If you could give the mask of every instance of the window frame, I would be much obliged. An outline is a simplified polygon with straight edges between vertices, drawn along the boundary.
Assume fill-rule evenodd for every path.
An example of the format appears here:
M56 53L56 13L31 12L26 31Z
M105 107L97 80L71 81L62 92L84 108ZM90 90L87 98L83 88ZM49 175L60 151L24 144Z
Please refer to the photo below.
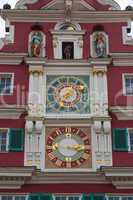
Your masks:
M106 200L110 200L109 196L110 197L115 197L120 199L118 200L122 200L122 197L127 197L125 198L132 197L133 199L133 195L132 194L130 195L116 195L114 194L108 195L109 194L105 195ZM114 200L114 199L113 198L113 200Z
M2 200L2 197L7 196L5 197L11 196L12 198L12 200L15 200L16 197L25 197L25 200L28 200L28 195L24 194L23 195L21 194L14 194L16 195L11 194L7 193L9 194L1 194L0 196L0 200Z
M126 77L133 77L133 73L126 73L122 74L123 90L123 95L126 96L133 96L133 92L132 94L126 94Z
M130 136L131 132L130 134L131 130L133 135L133 128L128 128L128 152L133 153L133 150L131 150L130 140Z
M1 130L7 130L7 133L6 134L7 134L7 138L6 138L6 151L2 151L0 150L0 153L7 153L9 151L8 146L9 146L9 130L10 130L9 128L0 128L0 132ZM0 197L2 196L0 195ZM1 148L0 148L1 149ZM0 200L1 200L1 199Z
M6 76L4 77L9 76L11 76L11 80L10 93L5 93L1 92L3 93L0 92L0 96L4 96L2 95L6 96L13 95L14 83L14 73L9 73L4 72L0 73L0 80L2 75L3 77Z

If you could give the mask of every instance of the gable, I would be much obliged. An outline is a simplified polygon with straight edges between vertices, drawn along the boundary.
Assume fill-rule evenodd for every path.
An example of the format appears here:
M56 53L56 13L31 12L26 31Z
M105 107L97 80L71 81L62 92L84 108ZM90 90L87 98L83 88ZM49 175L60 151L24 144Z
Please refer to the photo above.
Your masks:
M41 9L46 10L65 10L66 6L72 4L72 10L76 11L80 11L99 10L120 10L120 7L118 3L117 3L113 0L44 0L46 1L40 0L19 0L16 4L15 9L24 9L37 10Z

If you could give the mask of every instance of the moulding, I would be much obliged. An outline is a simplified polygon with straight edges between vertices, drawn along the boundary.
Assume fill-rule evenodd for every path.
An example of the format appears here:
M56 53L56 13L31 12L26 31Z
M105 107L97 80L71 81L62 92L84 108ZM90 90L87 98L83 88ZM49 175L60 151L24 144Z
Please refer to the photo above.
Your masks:
M0 167L0 189L19 189L25 184L58 184L63 183L90 184L111 184L117 188L115 189L133 189L133 167L102 167L100 171L94 172L43 172L39 171L34 167Z
M111 182L116 188L117 189L133 189L133 167L103 167L102 169L104 172L107 179L111 181Z
M33 167L0 167L0 189L20 189L25 183L25 182L31 178L35 168Z
M38 0L20 0L16 3L15 8L16 9L27 9L26 3L27 4L33 4L38 2Z
M108 5L112 6L108 9L111 10L121 10L121 7L120 6L116 1L112 0L97 0L100 4L104 5Z
M36 57L38 58L34 57L25 57L24 60L26 64L33 65L45 65L46 63L46 59L42 57Z
M44 11L46 10L2 10L1 12L1 16L2 18L10 20L12 22L53 22L58 23L56 22L62 21L62 19L64 15L64 11L60 10L58 12L54 10L52 11L48 10ZM73 22L74 21L78 21L78 23L103 23L118 22L122 23L123 22L128 22L131 18L132 20L132 11L119 11L115 12L111 11L92 11L86 12L78 11L74 11L72 15Z
M70 172L43 172L45 173L36 174L32 176L32 180L29 182L32 184L43 184L48 183L50 184L69 183L69 184L74 183L85 184L83 183L92 184L106 184L110 183L106 178L102 172Z
M0 66L1 64L8 65L18 65L22 63L24 59L25 55L26 56L28 55L24 53L6 53L0 52Z
M112 64L115 66L122 66L120 67L125 66L127 67L128 66L133 66L133 53L110 53L110 55L112 59Z
M85 33L85 31L63 31L51 30L51 34L56 35L62 35L60 36L65 35L75 36L74 35L76 36L79 35L84 35Z
M119 121L120 120L133 120L133 106L112 106L109 108L111 112L115 114Z
M22 114L26 111L26 106L11 105L0 105L0 119L19 119Z

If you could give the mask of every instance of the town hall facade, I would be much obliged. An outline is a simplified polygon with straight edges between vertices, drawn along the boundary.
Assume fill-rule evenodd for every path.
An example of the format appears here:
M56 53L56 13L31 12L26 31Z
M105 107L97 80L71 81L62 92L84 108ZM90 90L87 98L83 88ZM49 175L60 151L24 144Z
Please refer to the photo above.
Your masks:
M13 10L8 4L4 5L1 14L6 24L5 29L6 33L5 38L0 38L0 200L110 200L133 200L133 37L131 34L131 22L133 19L133 12L129 10L121 11L120 6L113 0L19 0Z

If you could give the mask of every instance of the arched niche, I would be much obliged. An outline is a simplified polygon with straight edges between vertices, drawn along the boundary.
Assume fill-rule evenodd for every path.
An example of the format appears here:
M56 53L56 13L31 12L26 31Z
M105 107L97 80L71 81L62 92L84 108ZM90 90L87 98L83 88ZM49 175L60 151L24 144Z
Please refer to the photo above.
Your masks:
M83 36L85 33L86 32L82 31L80 25L77 23L70 23L60 22L55 25L54 30L51 31L51 32L53 36L53 44L54 58L57 59L78 59L82 59L83 57Z
M46 37L44 33L42 31L38 30L32 30L29 35L28 50L29 56L32 57L45 57L46 55Z
M109 53L109 43L108 36L104 31L100 31L96 30L98 31L93 32L91 36L90 37L90 47L91 57L96 58L104 58L108 57Z

